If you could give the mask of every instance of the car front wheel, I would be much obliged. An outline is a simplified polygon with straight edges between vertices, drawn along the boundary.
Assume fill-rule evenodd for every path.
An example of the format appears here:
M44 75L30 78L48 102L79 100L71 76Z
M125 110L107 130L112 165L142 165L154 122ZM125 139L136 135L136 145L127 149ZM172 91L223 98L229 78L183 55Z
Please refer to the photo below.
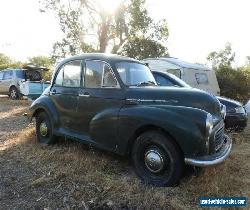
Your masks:
M184 160L179 149L170 137L161 132L157 131L147 131L139 136L136 140L133 147L132 152L132 158L135 168L136 172L141 179L145 182L157 186L175 186L179 181L182 175L184 167Z
M47 113L43 112L41 112L37 114L36 119L36 132L37 138L39 143L44 144L50 144L54 142L55 140L55 136L53 134L53 130L51 122L49 117Z

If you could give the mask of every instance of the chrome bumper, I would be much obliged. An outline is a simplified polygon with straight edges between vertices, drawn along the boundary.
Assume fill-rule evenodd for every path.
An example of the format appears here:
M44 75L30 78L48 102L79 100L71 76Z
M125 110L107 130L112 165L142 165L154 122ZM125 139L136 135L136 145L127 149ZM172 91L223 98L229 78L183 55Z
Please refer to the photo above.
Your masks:
M203 156L195 158L185 158L185 162L186 164L200 167L204 167L218 164L224 161L229 155L232 149L232 140L229 136L225 135L225 138L224 143L220 150L218 152L211 155Z

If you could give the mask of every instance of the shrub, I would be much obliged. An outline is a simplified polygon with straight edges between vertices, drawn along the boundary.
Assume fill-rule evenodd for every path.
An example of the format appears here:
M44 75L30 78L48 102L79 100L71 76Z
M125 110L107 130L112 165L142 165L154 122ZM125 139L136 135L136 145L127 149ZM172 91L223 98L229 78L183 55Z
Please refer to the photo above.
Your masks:
M238 69L234 69L230 67L221 67L216 70L216 74L220 88L221 91L221 95L230 98L241 101L244 103L250 98L250 66L246 66Z

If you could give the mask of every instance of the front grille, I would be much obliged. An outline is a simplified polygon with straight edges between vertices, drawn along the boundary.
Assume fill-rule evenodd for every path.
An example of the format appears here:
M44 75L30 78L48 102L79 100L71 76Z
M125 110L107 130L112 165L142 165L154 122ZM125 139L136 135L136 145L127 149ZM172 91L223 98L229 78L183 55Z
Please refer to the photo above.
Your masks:
M224 127L221 128L217 131L216 131L214 140L215 144L215 151L218 151L221 147L223 145L224 139Z

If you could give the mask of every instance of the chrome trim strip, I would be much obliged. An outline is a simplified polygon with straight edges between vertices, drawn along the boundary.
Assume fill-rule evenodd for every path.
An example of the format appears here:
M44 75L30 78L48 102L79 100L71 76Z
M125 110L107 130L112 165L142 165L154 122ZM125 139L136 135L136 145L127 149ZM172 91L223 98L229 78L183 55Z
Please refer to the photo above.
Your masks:
M214 154L201 157L193 158L185 158L185 162L186 164L195 166L204 167L218 164L223 162L229 155L232 149L232 140L229 136L225 135L226 142L225 143L219 152Z
M162 103L178 103L178 100L171 100L173 99L167 100L162 100L154 99L156 100L150 99L137 99L129 98L125 100L130 101L137 101L138 103L141 102L147 102Z

